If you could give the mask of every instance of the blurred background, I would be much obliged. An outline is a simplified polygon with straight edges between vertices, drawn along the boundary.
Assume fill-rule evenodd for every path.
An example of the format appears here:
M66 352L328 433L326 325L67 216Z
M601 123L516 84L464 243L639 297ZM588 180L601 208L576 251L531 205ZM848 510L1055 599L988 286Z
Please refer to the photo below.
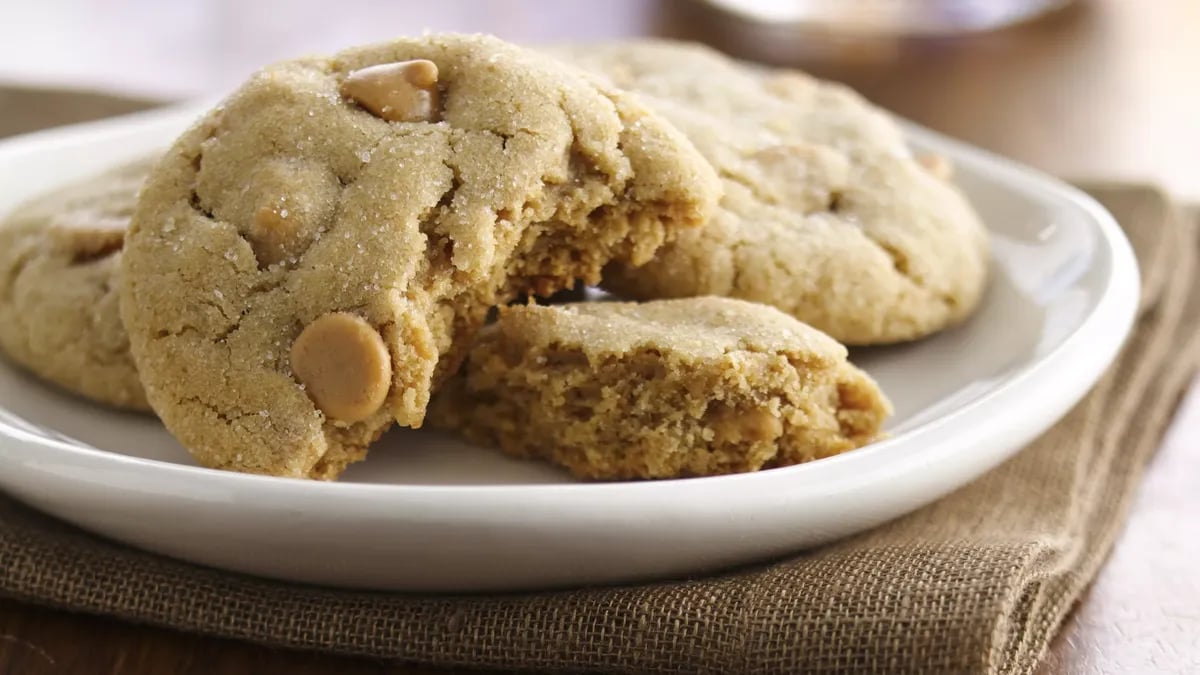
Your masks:
M82 88L145 100L170 101L221 94L265 62L423 31L486 32L525 43L574 42L651 35L702 41L741 58L790 66L850 84L875 102L915 121L1068 178L1151 181L1194 201L1200 192L1200 0L320 0L39 0L4 3L0 28L0 87ZM47 92L47 106L38 114L70 120L71 110L54 110L52 92ZM114 113L125 104L113 99Z

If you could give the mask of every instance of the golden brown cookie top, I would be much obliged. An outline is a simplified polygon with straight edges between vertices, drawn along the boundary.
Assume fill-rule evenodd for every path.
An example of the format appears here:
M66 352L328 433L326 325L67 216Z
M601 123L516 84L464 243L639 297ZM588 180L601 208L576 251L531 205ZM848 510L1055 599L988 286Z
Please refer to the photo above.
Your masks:
M687 135L723 178L724 196L710 226L684 235L648 266L616 266L606 278L607 287L626 297L644 299L714 294L769 303L843 341L858 345L915 339L962 320L977 306L987 278L988 246L986 232L976 212L949 180L952 170L943 158L913 156L895 119L848 88L798 72L741 64L703 46L665 41L634 41L561 48L553 52L643 96L650 106Z
M666 361L700 362L706 360L724 360L739 353L764 353L793 355L813 364L826 366L846 357L847 349L829 337L770 306L722 297L701 297L640 303L618 302L587 302L553 306L521 305L502 308L500 321L486 331L503 331L505 344L535 349L553 345L564 348L577 348L590 355L624 354L647 349L658 351Z

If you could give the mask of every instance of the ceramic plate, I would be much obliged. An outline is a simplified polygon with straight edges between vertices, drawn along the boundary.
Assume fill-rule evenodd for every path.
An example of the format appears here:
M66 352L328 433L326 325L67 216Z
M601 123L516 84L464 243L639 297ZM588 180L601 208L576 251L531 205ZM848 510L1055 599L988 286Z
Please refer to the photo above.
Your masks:
M418 591L513 590L624 582L706 573L786 555L887 522L958 488L1005 460L1062 416L1090 388L1113 358L1131 327L1138 295L1138 275L1131 249L1111 217L1090 198L1059 182L923 130L909 128L913 148L943 153L956 165L956 177L994 234L993 278L982 307L968 324L907 346L856 351L852 357L877 379L896 405L888 440L834 458L751 474L655 482L581 484L549 466L507 458L430 432L392 431L336 484L225 473L202 468L150 417L116 413L61 394L0 362L0 488L27 504L106 537L195 563L267 577L336 586ZM199 112L192 106L40 133L0 143L0 213L30 195L169 143Z

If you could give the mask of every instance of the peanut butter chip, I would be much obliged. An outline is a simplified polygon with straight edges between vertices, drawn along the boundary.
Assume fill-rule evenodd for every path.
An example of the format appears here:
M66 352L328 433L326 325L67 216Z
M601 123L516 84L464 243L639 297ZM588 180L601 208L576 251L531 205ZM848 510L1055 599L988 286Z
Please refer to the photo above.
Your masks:
M440 118L441 108L440 93L438 87L438 69L435 63L427 60L414 60L370 66L350 72L341 85L341 94L382 119L395 122L434 122Z
M69 219L62 219L54 223L48 230L51 238L60 248L71 251L77 259L93 259L103 257L120 250L123 245L125 232L128 226L128 220L89 215L88 217Z
M286 258L295 237L295 228L288 222L287 211L278 207L264 206L256 211L251 228L250 239L256 256L262 265L267 266L272 265Z
M352 423L364 420L381 407L390 388L391 366L389 353L379 333L361 317L346 313L331 313L320 317L305 327L293 344L291 351L291 368L313 401L329 418L343 422Z
M708 423L714 431L716 441L732 443L772 441L782 435L783 430L781 421L766 411L757 409L739 410L730 409L718 404L715 410L710 411Z

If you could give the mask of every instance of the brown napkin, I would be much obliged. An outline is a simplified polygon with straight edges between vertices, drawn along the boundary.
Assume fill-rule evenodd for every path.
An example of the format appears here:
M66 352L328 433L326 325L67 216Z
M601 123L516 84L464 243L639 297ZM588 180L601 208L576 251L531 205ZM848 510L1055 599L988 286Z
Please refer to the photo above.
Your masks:
M1049 432L1004 466L942 501L863 536L773 564L716 576L656 584L519 595L422 596L325 590L232 575L147 554L91 536L0 496L0 594L45 604L283 646L386 657L418 663L544 671L771 673L800 672L1032 672L1057 627L1105 558L1138 480L1200 358L1200 294L1196 293L1197 236L1192 220L1177 219L1162 195L1146 189L1110 186L1094 190L1124 222L1142 262L1145 290L1140 324L1117 362L1087 398Z

